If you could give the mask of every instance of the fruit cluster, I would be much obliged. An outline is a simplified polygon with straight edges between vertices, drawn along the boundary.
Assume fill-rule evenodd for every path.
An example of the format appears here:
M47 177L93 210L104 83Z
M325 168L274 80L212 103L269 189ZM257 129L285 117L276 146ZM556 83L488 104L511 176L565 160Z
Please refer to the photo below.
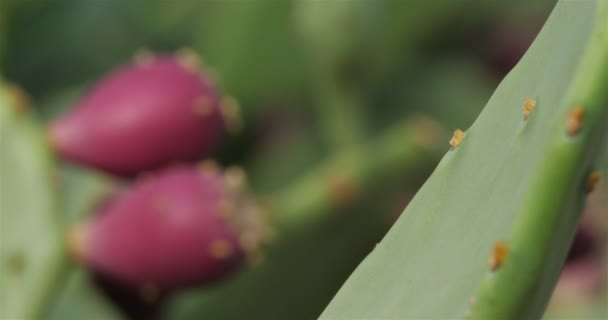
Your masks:
M197 55L184 51L171 55L137 54L133 62L116 70L95 85L73 109L50 124L49 135L53 146L64 159L123 177L135 178L133 184L115 193L100 205L95 216L73 228L68 237L72 253L81 261L105 275L131 286L169 290L216 281L230 274L251 257L256 255L265 237L265 223L260 209L246 189L244 172L238 168L221 169L210 160L201 161L213 153L233 119L210 76L200 69Z

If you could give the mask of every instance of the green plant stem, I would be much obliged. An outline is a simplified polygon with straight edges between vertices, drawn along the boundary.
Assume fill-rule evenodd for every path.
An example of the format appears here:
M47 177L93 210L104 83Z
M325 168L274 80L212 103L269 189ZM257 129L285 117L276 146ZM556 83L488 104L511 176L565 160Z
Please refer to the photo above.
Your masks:
M338 182L338 189L341 181L346 184L342 187L352 188L359 196L374 190L384 179L397 174L406 179L408 175L415 175L420 169L433 164L441 152L446 149L442 139L446 135L437 123L427 119L418 119L389 129L372 141L353 148L348 148L337 152L323 164L312 170L291 185L276 193L268 196L272 211L276 213L277 224L279 229L299 228L303 225L312 224L341 205L335 200L335 192L340 190L332 190L332 183Z

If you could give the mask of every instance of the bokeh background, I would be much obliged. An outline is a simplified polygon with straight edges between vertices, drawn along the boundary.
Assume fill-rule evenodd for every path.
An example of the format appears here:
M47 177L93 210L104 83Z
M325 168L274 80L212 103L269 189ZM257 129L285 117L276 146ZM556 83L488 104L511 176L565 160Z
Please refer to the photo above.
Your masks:
M314 319L363 257L375 246L448 148L449 133L456 128L469 128L500 81L519 60L542 26L556 1L346 0L3 0L0 6L0 69L3 77L23 88L42 121L48 121L71 107L90 86L116 66L129 62L137 51L173 52L187 46L198 53L224 93L240 101L244 130L227 138L213 158L225 165L241 165L249 175L252 190L262 198L276 199L302 209L305 214L329 213L313 225L286 230L276 246L271 245L263 261L212 287L195 288L150 303L83 270L65 281L76 288L72 294L66 288L50 319L75 319L84 314L137 319ZM606 295L608 192L604 186L592 196L570 256L547 313L547 319L593 319L608 307ZM344 205L314 202L315 188L332 179L332 168L373 156L373 143L400 144L398 139L383 139L389 129L414 123L433 146L414 170L406 163L375 169L370 187L344 191L338 197L348 199Z

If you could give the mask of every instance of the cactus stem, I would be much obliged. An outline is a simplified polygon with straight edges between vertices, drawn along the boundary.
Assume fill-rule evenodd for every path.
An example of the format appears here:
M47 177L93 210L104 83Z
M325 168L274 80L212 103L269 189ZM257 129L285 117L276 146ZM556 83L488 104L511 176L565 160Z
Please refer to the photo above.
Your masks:
M465 134L462 130L458 129L457 128L454 132L452 137L449 143L451 147L451 150L453 150L457 148L461 143L465 136Z
M238 101L232 97L228 96L223 98L220 102L220 110L224 119L226 123L227 130L231 133L237 133L241 130L243 125L241 117L240 108Z
M133 63L137 66L141 68L145 68L151 66L155 59L155 55L149 50L144 48L141 49L138 49L133 56Z
M189 48L181 48L176 52L176 56L179 64L185 69L192 72L197 73L199 72L201 67L203 64L202 59L193 49Z
M508 256L509 250L507 246L504 242L496 242L492 253L488 261L488 264L491 271L495 271L499 269L503 264Z
M585 109L581 106L575 106L569 113L566 122L566 128L568 135L573 136L577 135L582 127L585 114Z
M209 248L211 255L215 258L219 260L222 260L227 258L231 256L233 252L233 249L231 245L228 241L224 240L215 240L210 244L210 248Z
M588 195L589 194L592 193L597 187L602 177L601 172L597 171L592 171L589 175L587 179L586 191Z
M205 96L201 96L194 101L194 112L204 117L209 115L212 113L213 109L213 105L209 98Z
M156 285L152 283L146 283L139 288L139 293L140 299L146 303L150 304L154 303L158 301L160 297L160 291L157 285Z
M522 112L524 120L527 120L532 112L534 108L536 105L536 100L530 99L531 98L526 98L523 105Z

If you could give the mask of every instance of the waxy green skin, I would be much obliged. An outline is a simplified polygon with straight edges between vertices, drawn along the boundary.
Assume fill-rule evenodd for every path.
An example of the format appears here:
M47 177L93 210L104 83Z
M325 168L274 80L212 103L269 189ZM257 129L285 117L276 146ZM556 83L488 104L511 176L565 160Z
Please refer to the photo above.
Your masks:
M459 146L449 152L385 238L363 262L344 285L322 315L320 319L407 319L411 318L536 319L541 317L556 281L575 231L586 195L586 181L605 147L608 121L608 78L608 1L560 1L537 39L520 62L501 84ZM497 241L506 243L510 252L502 266L494 271L490 270L487 261ZM568 114L577 104L584 107L585 115L580 132L570 136L566 129ZM526 121L520 113L525 98L536 99L536 107Z

